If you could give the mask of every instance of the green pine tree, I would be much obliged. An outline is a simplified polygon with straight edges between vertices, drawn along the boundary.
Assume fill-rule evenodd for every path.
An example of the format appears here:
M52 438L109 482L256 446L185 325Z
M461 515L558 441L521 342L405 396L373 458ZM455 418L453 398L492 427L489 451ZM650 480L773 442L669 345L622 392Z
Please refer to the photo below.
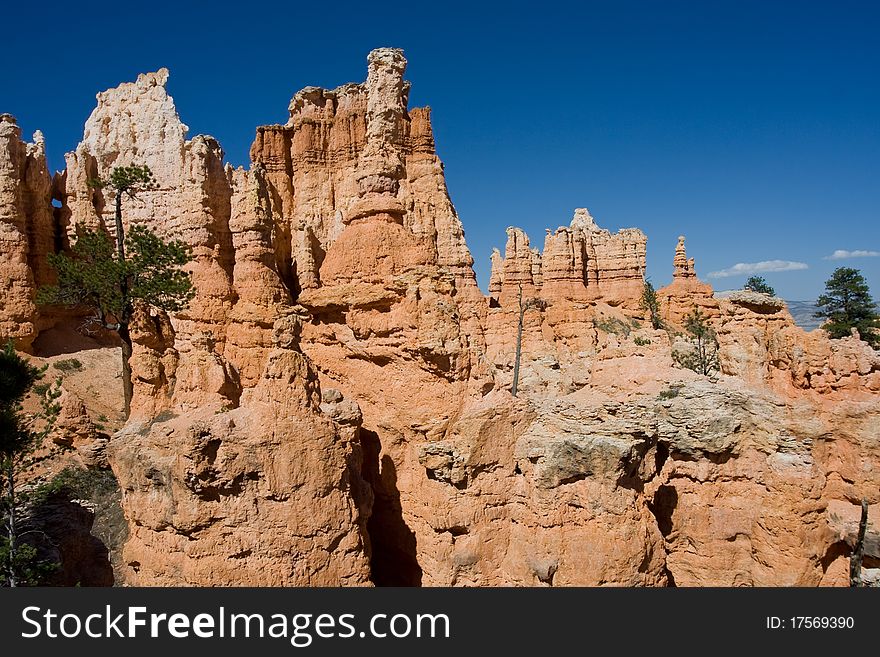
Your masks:
M766 294L771 296L775 296L775 289L769 285L763 277L757 276L751 276L746 282L743 287L744 290L749 290L754 292Z
M147 166L115 167L107 180L93 181L94 186L111 189L115 194L116 211L115 216L116 240L111 239L105 231L78 227L78 237L70 252L50 255L49 262L57 271L58 285L43 288L38 295L39 303L89 307L95 311L102 326L117 333L122 341L122 357L125 416L129 415L132 393L130 358L133 352L130 325L136 305L150 306L163 311L176 312L184 309L194 295L190 274L181 268L191 260L190 247L177 240L165 242L146 226L138 225L125 232L122 220L122 200L124 196L134 197L138 191L154 188L152 174Z
M673 352L673 358L680 366L690 369L699 374L710 376L719 371L720 367L719 354L719 343L715 332L699 309L695 308L685 319L685 328L689 336L692 347L688 352Z
M652 284L649 279L645 279L643 287L643 291L641 299L641 308L648 313L652 328L657 329L661 329L664 325L660 313L660 307L656 292Z
M822 327L834 339L850 336L853 328L857 330L862 339L876 349L880 348L880 316L877 312L877 305L871 297L869 287L862 273L854 268L842 267L835 270L825 284L826 293L820 296L816 303L819 309L815 316L826 320Z

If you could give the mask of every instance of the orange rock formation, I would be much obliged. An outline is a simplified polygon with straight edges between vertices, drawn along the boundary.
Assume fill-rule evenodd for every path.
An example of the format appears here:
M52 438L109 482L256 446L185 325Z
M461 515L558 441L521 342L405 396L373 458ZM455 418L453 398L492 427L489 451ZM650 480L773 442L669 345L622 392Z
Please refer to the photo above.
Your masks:
M657 296L660 303L662 316L665 321L675 326L681 326L685 317L697 307L705 316L712 317L717 316L718 304L713 295L713 290L711 286L699 280L696 275L694 258L687 258L685 247L685 236L679 236L673 261L673 280L671 284L657 291Z
M193 246L196 296L187 311L171 316L141 311L133 327L135 390L132 418L105 448L121 488L130 535L124 550L125 580L140 585L208 584L313 585L410 584L439 585L810 585L838 582L849 536L840 519L863 496L880 505L880 454L872 440L880 420L880 358L863 342L799 330L779 300L741 296L720 300L697 278L681 237L675 253L673 282L658 292L665 320L676 326L695 306L702 309L719 332L722 371L715 382L674 366L669 334L649 328L640 309L647 239L637 228L609 233L580 208L569 225L548 233L540 253L517 228L509 228L505 254L494 251L488 299L478 290L461 224L449 198L426 109L408 109L403 52L382 48L369 54L367 81L330 90L308 87L292 96L287 124L258 127L249 171L224 165L222 149L211 136L189 138L166 89L166 69L100 94L83 139L54 183L46 173L41 136L25 146L11 117L0 119L0 265L7 273L0 331L28 349L39 330L69 319L34 307L34 290L49 277L44 254L65 246L79 224L112 230L111 201L86 183L114 166L138 162L150 165L160 186L125 211L128 224L144 222ZM510 395L520 294L525 302L519 397ZM76 437L86 433L72 410L70 429Z

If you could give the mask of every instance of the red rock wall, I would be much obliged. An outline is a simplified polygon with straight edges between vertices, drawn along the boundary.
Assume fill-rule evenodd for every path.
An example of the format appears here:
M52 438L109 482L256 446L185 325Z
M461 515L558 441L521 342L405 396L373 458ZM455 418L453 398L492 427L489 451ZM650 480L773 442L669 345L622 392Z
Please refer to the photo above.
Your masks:
M0 312L0 334L4 339L13 338L17 347L28 350L37 333L40 321L34 301L36 290L42 285L51 283L52 275L45 256L55 251L55 229L52 205L52 180L47 169L43 136L39 132L35 134L33 143L24 143L21 139L21 132L13 117L4 113L0 118L0 269L3 273Z

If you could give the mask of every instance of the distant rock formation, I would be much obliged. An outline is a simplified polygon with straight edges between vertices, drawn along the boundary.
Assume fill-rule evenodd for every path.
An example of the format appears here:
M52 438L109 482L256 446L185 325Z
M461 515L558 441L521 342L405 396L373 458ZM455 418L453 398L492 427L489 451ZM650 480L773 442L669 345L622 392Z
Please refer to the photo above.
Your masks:
M528 237L518 228L507 228L508 238L504 258L493 255L491 280L489 288L491 299L503 305L517 299L521 285L526 296L539 296L549 302L561 300L599 301L637 311L641 296L646 260L647 237L638 229L624 229L615 234L598 227L587 209L581 208L576 210L570 225L546 233L543 253L530 248Z
M694 258L687 259L684 236L679 236L675 251L675 255L673 261L673 279L681 279L696 278L694 262Z

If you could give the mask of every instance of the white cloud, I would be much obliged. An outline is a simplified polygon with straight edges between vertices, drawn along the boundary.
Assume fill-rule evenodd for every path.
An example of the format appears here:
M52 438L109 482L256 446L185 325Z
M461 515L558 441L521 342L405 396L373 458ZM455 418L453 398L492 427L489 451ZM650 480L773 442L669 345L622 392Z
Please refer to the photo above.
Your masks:
M778 260L770 260L753 263L738 263L729 268L709 273L708 278L722 278L743 275L748 275L767 272L776 272L800 270L808 269L808 265L802 262Z
M837 260L862 257L880 257L880 252L871 250L853 250L853 251L838 249L833 252L830 256L826 256L822 259L829 260Z

